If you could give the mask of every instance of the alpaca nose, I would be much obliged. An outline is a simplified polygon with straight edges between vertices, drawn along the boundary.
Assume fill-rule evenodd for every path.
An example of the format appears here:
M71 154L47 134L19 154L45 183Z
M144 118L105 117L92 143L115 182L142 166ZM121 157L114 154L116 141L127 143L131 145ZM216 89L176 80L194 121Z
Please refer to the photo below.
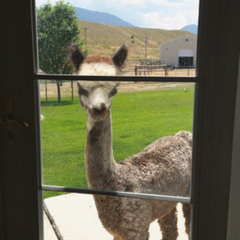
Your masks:
M97 99L93 104L93 108L96 112L100 114L101 113L105 111L106 109L106 104L104 103L99 99Z

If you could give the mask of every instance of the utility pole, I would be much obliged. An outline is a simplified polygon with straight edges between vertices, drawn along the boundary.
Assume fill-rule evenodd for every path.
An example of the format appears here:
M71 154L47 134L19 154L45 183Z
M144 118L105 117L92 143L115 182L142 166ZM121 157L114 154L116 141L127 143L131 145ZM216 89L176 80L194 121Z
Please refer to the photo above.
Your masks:
M86 46L87 36L86 31L87 33L87 29L90 29L85 27L83 28L85 32L85 49L86 51Z
M147 48L148 38L148 34L144 34L145 42L145 60L147 57Z

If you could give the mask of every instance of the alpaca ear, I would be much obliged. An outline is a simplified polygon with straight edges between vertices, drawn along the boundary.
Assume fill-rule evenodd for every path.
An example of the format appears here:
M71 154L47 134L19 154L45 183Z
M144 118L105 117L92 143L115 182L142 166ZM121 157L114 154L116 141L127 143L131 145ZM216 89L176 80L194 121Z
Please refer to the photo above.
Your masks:
M76 70L80 70L79 69L80 64L84 61L84 57L80 50L76 44L72 44L70 47L70 59L73 65L75 66Z
M115 65L118 66L122 66L122 65L126 59L128 54L128 49L127 45L124 44L118 51L114 56L113 58L112 58Z

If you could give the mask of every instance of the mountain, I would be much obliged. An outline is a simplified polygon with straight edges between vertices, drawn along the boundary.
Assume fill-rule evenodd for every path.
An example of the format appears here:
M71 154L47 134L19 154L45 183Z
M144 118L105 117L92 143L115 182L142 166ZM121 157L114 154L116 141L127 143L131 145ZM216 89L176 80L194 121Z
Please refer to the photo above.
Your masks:
M187 25L179 30L182 30L187 31L192 33L197 34L198 30L198 26L194 24L190 24L192 25Z
M73 7L75 8L77 17L81 20L88 21L105 24L120 26L133 27L135 26L131 24L111 14L102 12L94 11L89 10L77 7Z

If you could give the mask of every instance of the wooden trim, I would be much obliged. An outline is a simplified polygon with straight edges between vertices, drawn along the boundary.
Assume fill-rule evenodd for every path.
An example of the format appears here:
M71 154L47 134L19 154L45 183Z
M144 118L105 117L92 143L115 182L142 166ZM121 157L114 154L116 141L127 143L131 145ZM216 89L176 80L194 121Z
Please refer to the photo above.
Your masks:
M32 15L31 16L34 2L30 0L26 1L13 0L11 1L3 1L1 4L1 15L0 28L5 37L1 39L0 60L1 70L1 85L0 89L1 97L6 93L11 93L13 100L13 114L16 119L24 120L30 125L27 129L18 124L14 124L14 148L10 152L6 147L4 140L4 136L1 136L1 162L0 166L1 176L1 206L4 210L1 214L1 223L4 233L2 234L4 238L10 240L14 239L23 240L43 239L42 192L37 189L41 185L38 173L39 171L38 159L39 161L39 137L36 130L38 127L37 115L35 113L35 98L34 94L35 84L31 76L35 74L35 68L33 63L34 53ZM3 115L2 106L0 109L0 115Z
M198 97L196 104L196 115L197 120L194 129L194 151L195 165L193 170L194 180L192 188L193 192L192 239L203 240L225 240L227 231L228 207L230 184L232 145L236 95L240 34L236 29L239 29L239 15L240 7L239 2L234 0L227 1L212 0L214 1L201 0L198 48L198 75L203 81L198 84L196 93Z
M237 96L235 112L234 131L232 156L231 177L230 195L229 202L228 228L227 240L238 239L240 235L239 220L240 222L240 210L239 206L240 192L239 188L240 178L240 160L239 162L240 150L239 146L240 140L240 56L239 59L239 64L237 94Z

